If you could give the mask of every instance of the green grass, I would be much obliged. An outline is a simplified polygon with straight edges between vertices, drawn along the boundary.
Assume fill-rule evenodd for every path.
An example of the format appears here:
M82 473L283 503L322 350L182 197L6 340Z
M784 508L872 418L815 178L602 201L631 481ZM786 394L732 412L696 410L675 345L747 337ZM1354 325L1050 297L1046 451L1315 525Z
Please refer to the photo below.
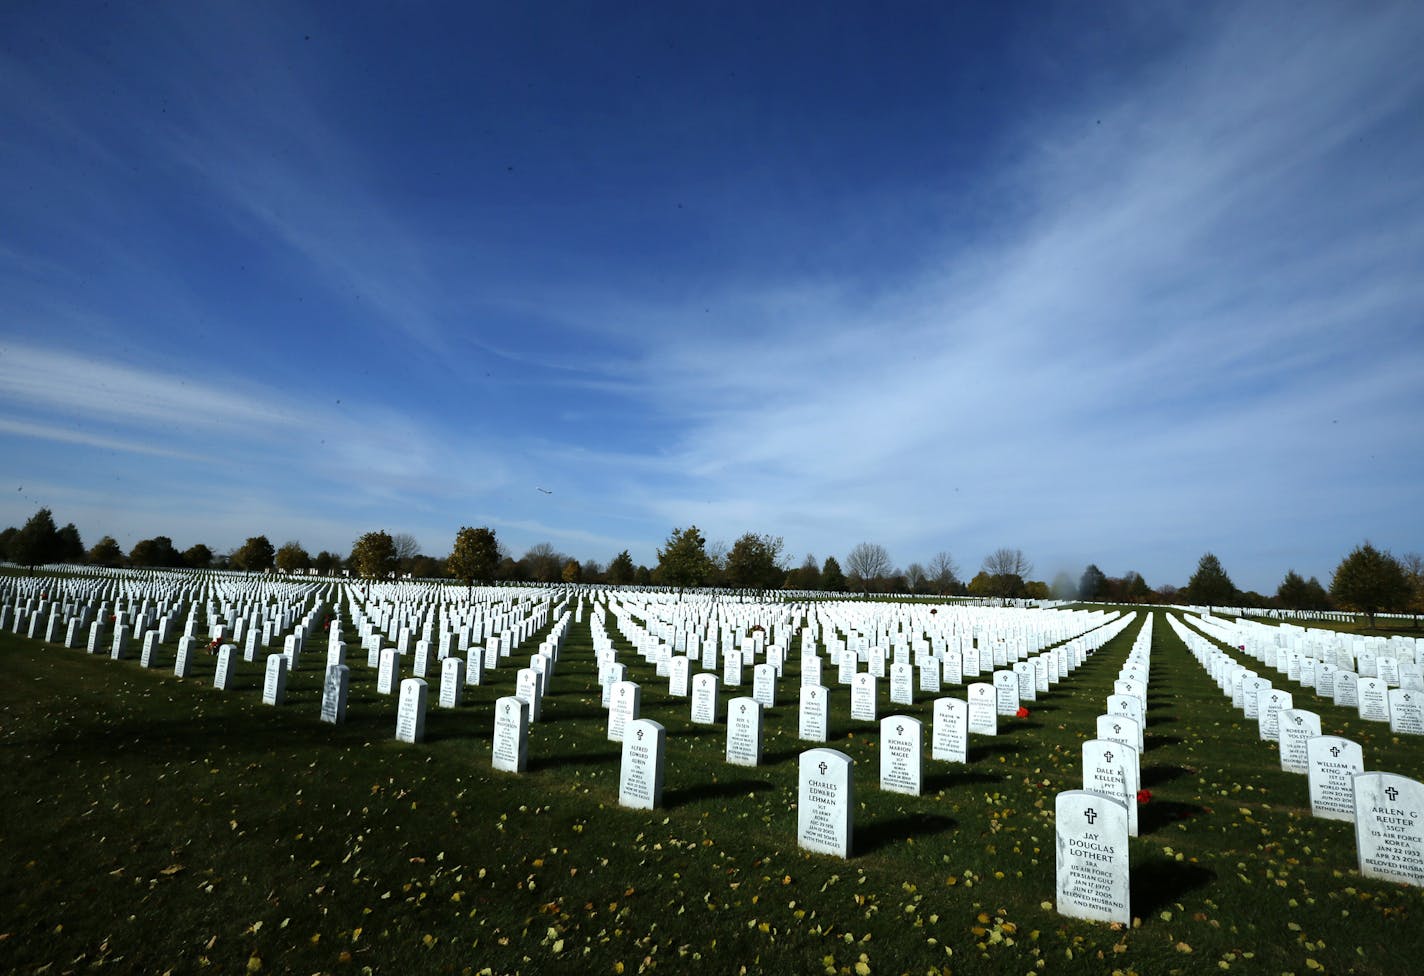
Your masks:
M351 648L350 722L337 728L317 722L324 640L311 642L281 708L260 705L261 664L243 665L233 693L211 690L212 659L201 654L195 678L173 679L171 644L157 672L122 662L0 634L0 865L0 970L25 973L120 972L466 973L619 972L876 972L1310 972L1412 972L1424 892L1357 876L1352 825L1310 818L1304 777L1279 772L1275 746L1262 745L1160 618L1155 623L1143 785L1153 793L1132 846L1134 926L1120 929L1062 918L1054 911L1053 794L1080 786L1079 753L1139 627L1136 623L993 739L972 738L969 765L925 762L926 796L909 798L877 790L878 729L849 722L848 693L836 692L829 745L856 758L856 857L846 862L800 852L795 842L796 760L796 663L789 664L764 732L765 765L748 770L723 763L724 729L693 726L681 701L621 642L620 657L643 687L643 715L668 727L665 809L647 813L617 807L619 747L606 741L587 623L574 625L530 741L530 772L519 777L490 771L491 702L513 690L513 658L454 713L430 707L424 745L394 743L395 699L377 695L361 649ZM1424 745L1321 703L1324 730L1362 741L1368 767L1420 776ZM905 711L931 724L929 695ZM879 715L893 713L883 680Z

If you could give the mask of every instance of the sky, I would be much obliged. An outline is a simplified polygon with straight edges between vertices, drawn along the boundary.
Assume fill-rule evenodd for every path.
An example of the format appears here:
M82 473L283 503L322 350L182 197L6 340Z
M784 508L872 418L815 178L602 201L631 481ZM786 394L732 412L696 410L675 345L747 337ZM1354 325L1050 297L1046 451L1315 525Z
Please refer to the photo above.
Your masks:
M1238 586L1272 594L1288 568L1323 579L1363 539L1398 553L1424 550L1424 12L1420 3L785 4L94 3L21 0L0 5L0 479L0 525L20 525L43 505L92 543L110 533L126 548L154 534L223 551L256 534L344 554L364 531L410 532L428 554L445 555L461 525L489 525L516 557L537 542L603 564L624 548L646 565L676 526L728 543L747 531L782 536L790 565L876 542L902 567L949 551L967 579L994 548L1021 548L1042 580L1086 566L1183 586L1205 551L1215 552Z

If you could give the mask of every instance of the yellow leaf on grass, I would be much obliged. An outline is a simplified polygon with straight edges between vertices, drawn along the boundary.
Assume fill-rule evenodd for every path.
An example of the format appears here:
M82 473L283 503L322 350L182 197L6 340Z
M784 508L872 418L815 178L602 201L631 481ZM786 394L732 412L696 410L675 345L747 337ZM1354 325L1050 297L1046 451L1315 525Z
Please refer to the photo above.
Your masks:
M263 965L261 958L256 955L252 955L247 962L247 972L252 973L258 972L262 969Z

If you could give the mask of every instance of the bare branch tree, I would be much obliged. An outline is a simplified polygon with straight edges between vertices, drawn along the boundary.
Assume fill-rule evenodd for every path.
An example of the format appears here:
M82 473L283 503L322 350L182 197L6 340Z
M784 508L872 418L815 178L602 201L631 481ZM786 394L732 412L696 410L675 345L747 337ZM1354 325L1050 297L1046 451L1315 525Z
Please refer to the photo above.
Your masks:
M1023 579L1032 573L1033 567L1021 550L1014 548L999 548L984 558L982 570L990 576L1017 576Z

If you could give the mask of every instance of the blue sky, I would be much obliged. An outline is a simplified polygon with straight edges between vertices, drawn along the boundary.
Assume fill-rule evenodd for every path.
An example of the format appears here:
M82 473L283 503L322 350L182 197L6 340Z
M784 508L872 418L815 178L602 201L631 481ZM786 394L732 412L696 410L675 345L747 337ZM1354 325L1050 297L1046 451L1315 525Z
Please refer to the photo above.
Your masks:
M537 541L603 563L624 548L649 565L672 527L696 524L714 541L753 531L782 535L793 563L876 541L902 566L948 549L968 574L997 546L1022 547L1042 579L1086 565L1180 585L1211 549L1241 586L1272 592L1288 567L1323 578L1363 538L1400 552L1424 548L1424 9L1415 3L946 5L378 4L17 2L0 5L0 462L0 525L20 524L42 504L93 542L107 532L126 546L156 533L225 550L253 533L344 553L364 530L407 532L441 555L461 525L490 525L517 556Z

